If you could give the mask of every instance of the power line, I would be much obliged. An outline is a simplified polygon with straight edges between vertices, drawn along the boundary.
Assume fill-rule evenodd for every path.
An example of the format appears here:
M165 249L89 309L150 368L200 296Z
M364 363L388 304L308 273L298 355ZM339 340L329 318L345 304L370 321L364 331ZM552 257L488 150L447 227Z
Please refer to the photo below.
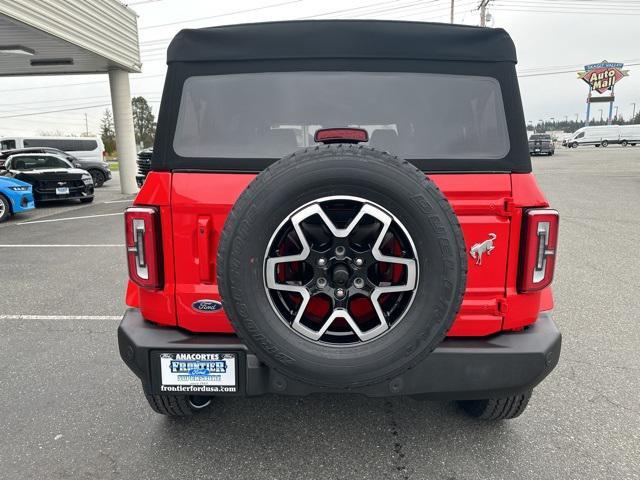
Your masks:
M178 25L195 22L230 16L258 11L301 2L305 0L289 0L289 1L263 6L221 14L205 17L198 17L174 22L170 22L161 24L157 24L139 28L139 30L144 30L163 27Z
M384 13L395 10L407 8L414 6L430 4L438 2L440 0L412 0L407 3L392 7L387 7L376 9L374 8L384 5L398 3L398 0L387 0L371 4L347 8L296 18L295 20L307 20L320 18L338 14L342 15L356 12L360 15L367 15L377 13ZM141 42L140 45L164 44L147 50L147 51L162 50L166 50L166 45L171 41L173 37L168 37L163 39L157 39L147 42ZM175 23L173 24L188 23L213 17L207 17L203 18L197 18ZM375 10L368 12L362 12L362 10L367 10L372 8ZM226 15L231 15L231 13Z
M0 116L0 119L33 116L44 114L56 113L87 109L97 108L101 108L111 106L111 103L103 103L105 104L87 105L70 108L53 110L44 111L40 112L31 112L19 114L11 115L4 115ZM149 101L149 103L160 103L155 101Z
M67 88L67 87L80 86L101 84L108 85L108 80L100 80L87 82L67 84L59 84L39 86L30 87L14 88L4 90L0 91L0 93L10 92L25 91L43 89L62 87ZM131 81L142 79L163 77L166 75L163 73L159 74L147 75L135 76L131 77Z
M523 74L519 74L518 77L521 78L541 76L554 75L566 73L575 73L577 69L567 69L569 70L565 70L546 72L535 73ZM627 66L635 66L640 65L640 61L636 63L631 63L624 65Z
M505 11L516 11L538 13L557 13L611 15L640 15L640 3L622 3L618 0L616 3L610 2L603 2L603 0L595 0L599 3L593 2L586 3L567 0L555 0L552 2L545 0L534 0L530 1L525 4L519 1L509 0L499 0L493 5L498 9Z

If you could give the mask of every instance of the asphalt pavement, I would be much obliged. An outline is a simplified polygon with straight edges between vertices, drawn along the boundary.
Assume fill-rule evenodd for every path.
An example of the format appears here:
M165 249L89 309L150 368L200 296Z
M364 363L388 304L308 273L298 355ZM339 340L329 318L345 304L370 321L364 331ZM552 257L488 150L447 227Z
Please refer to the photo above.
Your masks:
M123 312L126 275L121 214L130 199L118 193L117 179L98 191L94 205L56 205L14 219L0 226L0 437L0 479L154 479L158 478L345 479L640 479L640 327L640 304L637 291L640 281L640 147L568 150L558 148L556 155L532 160L539 183L561 216L561 233L555 285L556 305L555 319L563 333L563 350L558 368L536 389L528 410L517 420L491 424L468 419L452 403L422 402L408 398L370 399L356 396L318 395L301 398L270 396L247 399L220 398L207 413L188 420L171 420L153 413L144 400L138 380L119 359L116 342L117 317Z

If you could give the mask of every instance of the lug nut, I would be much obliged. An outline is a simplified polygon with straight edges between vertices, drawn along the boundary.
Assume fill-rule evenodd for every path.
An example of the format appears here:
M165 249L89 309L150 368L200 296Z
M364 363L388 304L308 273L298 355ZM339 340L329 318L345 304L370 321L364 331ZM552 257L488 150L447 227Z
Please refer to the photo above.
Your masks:
M327 264L327 260L323 257L322 257L317 260L317 265L321 267L325 266Z
M321 277L317 279L316 283L318 288L322 288L326 287L327 283L327 280L323 277Z
M346 250L344 246L337 246L335 250L336 255L340 257L344 255Z
M338 298L343 298L345 295L345 290L341 288L339 288L335 290L335 296Z
M362 266L364 263L363 259L361 258L356 258L354 262L356 266Z
M358 277L354 279L353 283L356 288L361 289L364 287L364 283L365 283L363 279L359 277Z

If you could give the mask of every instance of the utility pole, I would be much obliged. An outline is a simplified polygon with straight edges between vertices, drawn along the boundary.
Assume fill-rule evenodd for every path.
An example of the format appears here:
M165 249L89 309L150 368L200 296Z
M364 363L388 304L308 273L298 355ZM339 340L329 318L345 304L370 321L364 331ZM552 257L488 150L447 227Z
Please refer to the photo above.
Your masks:
M450 15L450 23L453 24L454 22L454 6L455 0L451 0Z
M480 25L483 27L487 26L486 25L487 13L486 9L491 0L481 0L478 6L478 8L480 11Z
M87 138L89 135L88 122L88 118L87 113L84 114L85 118L85 131Z
M631 105L633 105L633 109L632 120L632 122L634 118L635 120L636 104L634 101Z
M579 114L577 113L575 114L576 118L576 123L578 123L579 119Z

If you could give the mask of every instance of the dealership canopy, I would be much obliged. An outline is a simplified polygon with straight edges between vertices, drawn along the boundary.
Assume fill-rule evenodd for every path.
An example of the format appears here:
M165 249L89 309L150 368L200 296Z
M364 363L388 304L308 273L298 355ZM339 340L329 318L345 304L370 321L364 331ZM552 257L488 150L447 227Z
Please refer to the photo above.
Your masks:
M141 67L138 37L137 14L116 0L0 0L0 76L53 75L97 73L109 73L119 158L122 189L124 193L132 193L136 190L135 177L135 146L128 74L140 72Z

